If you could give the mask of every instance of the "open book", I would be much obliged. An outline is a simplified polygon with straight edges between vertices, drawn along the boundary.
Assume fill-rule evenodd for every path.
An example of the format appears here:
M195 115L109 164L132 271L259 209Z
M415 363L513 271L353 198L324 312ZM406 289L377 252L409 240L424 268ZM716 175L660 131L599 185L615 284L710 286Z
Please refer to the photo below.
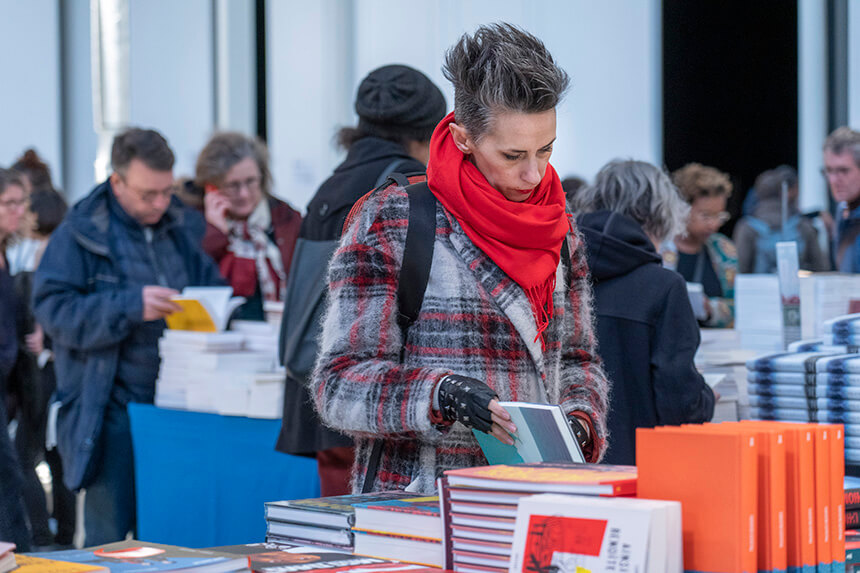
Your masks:
M180 295L173 297L173 301L182 307L182 311L176 312L166 317L168 328L176 330L184 330L202 332L220 332L226 329L230 317L235 309L245 302L244 297L232 297L233 289L229 287L186 287Z
M493 436L480 431L472 430L490 465L544 462L573 462L584 463L585 459L561 407L556 405L515 402L499 402L509 414L518 431L513 436L515 445L506 445Z

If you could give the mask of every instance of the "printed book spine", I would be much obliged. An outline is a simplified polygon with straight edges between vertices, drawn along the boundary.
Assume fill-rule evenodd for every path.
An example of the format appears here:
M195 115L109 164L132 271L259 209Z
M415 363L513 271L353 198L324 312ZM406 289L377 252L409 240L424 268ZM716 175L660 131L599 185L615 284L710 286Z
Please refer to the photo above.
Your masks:
M437 480L437 488L439 499L440 512L442 519L442 532L443 564L444 568L450 570L454 567L453 561L452 542L451 544L452 532L450 514L451 513L450 494L447 478L440 476Z

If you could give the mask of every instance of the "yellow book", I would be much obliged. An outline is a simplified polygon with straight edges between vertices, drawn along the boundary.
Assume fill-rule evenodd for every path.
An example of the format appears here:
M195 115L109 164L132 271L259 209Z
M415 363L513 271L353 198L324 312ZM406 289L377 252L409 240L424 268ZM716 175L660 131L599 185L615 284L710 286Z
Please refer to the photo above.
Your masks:
M107 572L110 570L106 567L68 562L17 554L15 557L18 568L15 569L16 573L84 573Z
M202 332L220 332L226 329L230 317L233 311L246 300L242 297L232 297L232 287L188 287L183 290L182 294L170 299L183 309L167 316L166 321L169 329Z

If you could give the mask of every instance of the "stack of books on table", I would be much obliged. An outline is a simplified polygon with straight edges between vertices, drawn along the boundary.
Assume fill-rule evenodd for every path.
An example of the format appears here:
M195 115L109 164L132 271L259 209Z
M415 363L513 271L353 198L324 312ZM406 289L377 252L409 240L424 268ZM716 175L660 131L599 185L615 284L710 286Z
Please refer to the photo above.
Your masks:
M314 544L346 550L351 552L354 546L354 536L352 527L355 522L355 504L387 501L414 497L414 495L403 492L378 492L374 493L269 502L265 503L265 514L267 529L266 541L272 543L284 543L298 545Z
M274 324L261 321L235 320L231 322L231 330L238 332L244 335L245 349L252 352L268 353L277 358L280 331Z
M283 392L284 374L277 369L275 353L271 351L253 351L245 349L246 335L240 332L228 331L211 333L166 329L159 342L160 366L156 387L155 404L161 407L243 416L267 418L280 418Z
M636 494L636 467L626 466L542 462L526 464L488 466L447 471L439 484L445 534L445 567L456 571L502 573L508 571L510 566L518 504L521 498L540 493L555 493L600 496L630 496Z
M355 504L354 543L354 554L363 555L437 567L444 566L443 529L438 496L430 496L368 502Z
M843 429L839 425L744 421L737 423L690 425L637 430L638 497L676 501L682 504L683 551L685 571L832 571L845 566Z

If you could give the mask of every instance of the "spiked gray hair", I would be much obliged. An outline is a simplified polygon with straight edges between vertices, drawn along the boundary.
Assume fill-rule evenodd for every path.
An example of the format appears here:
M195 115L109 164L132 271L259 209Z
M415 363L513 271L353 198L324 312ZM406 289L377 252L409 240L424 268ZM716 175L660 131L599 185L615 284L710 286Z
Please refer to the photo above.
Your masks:
M443 74L454 86L455 118L477 142L491 127L494 112L501 110L528 113L538 113L550 110L557 106L569 85L569 75L557 65L541 40L519 28L507 23L499 23L479 27L472 36L465 34L446 53Z
M690 208L666 173L646 162L630 160L613 160L603 167L597 175L594 184L579 190L574 198L572 206L575 212L591 212L601 210L608 210L621 213L637 221L650 236L661 242L683 231L685 227Z

